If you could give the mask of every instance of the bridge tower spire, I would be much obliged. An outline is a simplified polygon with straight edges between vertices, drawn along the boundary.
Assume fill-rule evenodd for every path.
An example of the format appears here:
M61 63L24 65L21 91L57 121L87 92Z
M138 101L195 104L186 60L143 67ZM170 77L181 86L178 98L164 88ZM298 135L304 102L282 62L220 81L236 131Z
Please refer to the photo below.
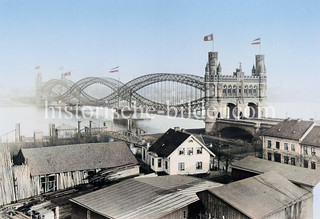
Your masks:
M218 62L218 52L209 52L208 55L208 62L205 69L205 129L206 133L212 132L212 128L215 122L215 110L214 106L215 106L214 102L215 90L215 78L221 71L221 67Z

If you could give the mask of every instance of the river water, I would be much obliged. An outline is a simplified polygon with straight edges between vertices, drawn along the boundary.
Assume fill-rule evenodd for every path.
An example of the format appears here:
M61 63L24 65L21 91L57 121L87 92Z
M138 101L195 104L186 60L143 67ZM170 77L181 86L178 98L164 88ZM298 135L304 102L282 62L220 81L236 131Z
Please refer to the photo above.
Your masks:
M55 123L56 127L63 124L67 124L77 128L77 122L81 120L81 128L89 125L89 120L92 120L93 127L102 127L105 121L109 130L125 130L127 126L118 124L113 122L113 111L100 108L96 111L93 111L94 116L89 119L86 118L90 117L86 114L84 119L80 112L77 119L75 115L71 116L63 111L54 110L32 106L27 106L23 107L0 107L0 134L2 141L12 141L14 138L15 123L20 123L21 127L21 135L28 137L33 136L33 131L42 131L44 135L48 135L49 131L49 123ZM268 106L272 108L274 112L269 115L270 117L283 118L287 117L296 118L301 118L307 120L311 118L320 121L320 103L269 103ZM165 131L169 128L177 127L186 128L204 128L204 122L200 120L167 117L167 116L152 115L152 119L136 121L136 125L148 133L160 133Z
M66 124L70 125L76 128L78 121L81 121L81 129L85 126L89 126L89 120L92 120L92 127L102 127L105 121L108 130L126 130L127 128L125 124L120 124L113 122L113 115L114 111L106 109L99 108L98 111L94 110L86 110L85 114L80 113L79 111L78 116L69 114L63 111L36 107L34 106L28 106L26 107L0 107L0 135L3 141L13 141L14 135L15 124L20 122L21 130L21 135L28 137L32 137L34 131L42 131L44 135L48 135L49 131L49 124L54 123L58 127L59 125ZM150 119L136 121L136 126L140 128L149 134L152 133L158 133L163 132L170 128L177 126L183 128L204 128L204 122L200 120L187 119L181 118L175 118L164 116L154 115L150 115Z

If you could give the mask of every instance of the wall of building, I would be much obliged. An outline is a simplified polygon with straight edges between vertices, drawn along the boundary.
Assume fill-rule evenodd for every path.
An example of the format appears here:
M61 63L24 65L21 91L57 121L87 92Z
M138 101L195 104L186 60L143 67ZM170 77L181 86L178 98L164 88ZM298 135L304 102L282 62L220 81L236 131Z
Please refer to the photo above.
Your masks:
M180 174L199 174L208 172L210 169L210 155L208 151L203 148L202 145L197 142L197 140L191 136L183 142L168 158L169 158L170 162L168 173L171 175ZM196 169L196 162L202 162L202 169ZM180 171L178 167L180 163L184 163L184 171ZM202 154L197 154L197 148L202 146ZM185 153L182 155L178 154L180 149L184 149ZM188 149L192 149L191 148L193 149L193 153L192 155L188 155Z
M71 203L71 209L72 207L71 214L71 219L108 219L108 217L105 217L95 213L81 206L74 203Z
M158 219L187 219L188 217L188 207L184 207L180 209L160 218Z
M264 136L263 139L263 158L268 160L268 153L272 153L271 160L271 161L275 161L274 153L275 154L276 153L281 155L281 163L284 163L284 158L285 156L289 158L289 164L293 164L291 162L291 158L295 158L295 166L305 167L304 166L305 160L308 164L308 168L311 169L313 161L315 165L315 169L320 171L320 148L306 145L302 145L297 141L288 139L284 139L272 137ZM271 140L272 145L271 148L268 148L268 140ZM280 142L280 147L278 150L276 147L276 142ZM288 143L288 150L285 150L284 145L286 143ZM295 151L292 151L291 145L294 144L295 146ZM304 146L306 149L307 154L306 152L305 154Z

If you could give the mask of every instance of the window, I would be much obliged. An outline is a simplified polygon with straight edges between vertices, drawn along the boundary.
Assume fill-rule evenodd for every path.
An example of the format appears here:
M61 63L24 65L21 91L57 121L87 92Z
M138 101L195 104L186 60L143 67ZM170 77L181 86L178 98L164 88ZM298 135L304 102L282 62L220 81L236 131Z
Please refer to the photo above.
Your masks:
M185 170L184 163L185 162L180 162L182 163L178 163L178 170L180 171L184 171Z
M162 163L161 159L158 159L158 168L161 168L162 164Z
M198 147L197 150L197 154L202 154L202 147Z
M272 159L272 154L270 153L268 153L268 160L271 161Z
M165 161L165 169L168 169L168 161Z
M56 191L57 185L56 176L55 174L51 174L51 175L40 176L41 193L52 192L52 191Z
M187 142L189 143L193 143L193 140L191 139Z
M284 143L284 150L288 150L288 143Z
M308 160L304 160L304 167L307 168L308 168Z
M179 155L184 155L185 153L185 149L183 148L179 148Z
M311 169L316 169L316 163L312 161L311 164Z
M308 154L307 147L305 146L303 146L303 153L307 155Z
M201 170L202 168L202 162L196 162L196 168L197 170Z
M189 155L193 155L193 148L187 148L187 154Z
M152 166L154 166L154 158L152 158Z
M288 156L284 156L284 163L287 164L289 163L289 157Z
M297 165L295 163L295 158L291 158L291 165L295 165L293 166Z
M295 145L293 144L291 144L291 151L295 151Z
M311 155L315 156L316 154L315 148L311 148Z
M280 149L280 142L276 141L276 148L279 149Z
M272 145L271 140L268 140L267 147L270 148L271 148Z

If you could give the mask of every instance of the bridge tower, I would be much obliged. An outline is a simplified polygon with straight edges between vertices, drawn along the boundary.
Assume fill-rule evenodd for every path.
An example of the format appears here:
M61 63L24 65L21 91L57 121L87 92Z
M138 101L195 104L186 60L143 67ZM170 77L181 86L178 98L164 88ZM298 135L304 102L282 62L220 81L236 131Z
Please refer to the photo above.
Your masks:
M221 70L220 63L218 66L218 52L209 52L208 55L208 62L205 69L205 131L210 133L215 122L215 102L214 98L215 94L215 75L216 75L220 74Z
M205 129L206 133L214 133L213 127L216 121L216 118L233 119L250 118L261 118L265 117L265 110L267 94L267 84L266 69L264 61L264 55L259 54L255 56L255 64L252 70L252 75L246 76L242 69L241 63L234 73L231 75L221 75L222 69L220 64L218 61L218 52L208 52L208 62L205 69Z

